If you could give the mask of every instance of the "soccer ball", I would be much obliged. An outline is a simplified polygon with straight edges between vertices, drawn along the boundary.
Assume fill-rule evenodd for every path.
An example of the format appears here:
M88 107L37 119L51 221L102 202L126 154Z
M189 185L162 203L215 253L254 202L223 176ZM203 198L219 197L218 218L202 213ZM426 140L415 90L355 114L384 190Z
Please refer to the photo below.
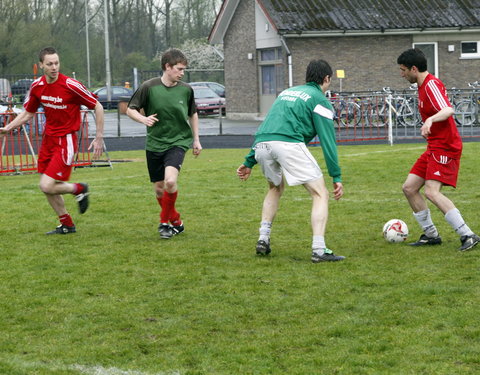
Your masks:
M408 235L408 228L405 222L401 220L397 219L393 219L384 224L383 231L383 235L386 241L392 243L398 243L403 242L407 239Z

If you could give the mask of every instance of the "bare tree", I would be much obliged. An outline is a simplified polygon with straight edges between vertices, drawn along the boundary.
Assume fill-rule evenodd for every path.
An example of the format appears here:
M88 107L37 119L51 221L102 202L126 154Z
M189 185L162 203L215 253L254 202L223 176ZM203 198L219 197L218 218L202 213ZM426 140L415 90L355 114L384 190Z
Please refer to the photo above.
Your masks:
M77 78L86 73L85 7L88 3L89 49L94 79L99 81L104 75L104 28L103 7L104 1L108 1L109 9L109 29L113 76L118 75L118 80L125 80L120 76L126 70L123 63L128 55L130 60L134 56L143 56L142 62L153 60L159 52L173 46L181 46L186 40L207 38L214 21L216 9L222 0L87 0L43 0L0 0L0 73L5 74L24 73L30 71L39 49L47 45L53 45L61 51L63 69L77 72Z

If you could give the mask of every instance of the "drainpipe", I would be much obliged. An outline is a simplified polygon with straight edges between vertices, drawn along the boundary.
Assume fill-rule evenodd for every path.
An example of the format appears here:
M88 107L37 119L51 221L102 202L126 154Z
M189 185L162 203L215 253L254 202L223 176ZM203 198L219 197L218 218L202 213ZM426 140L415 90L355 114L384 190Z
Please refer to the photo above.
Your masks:
M280 39L287 53L288 74L288 87L292 87L293 85L293 73L292 58L290 50L287 45L285 40L283 36L280 36Z

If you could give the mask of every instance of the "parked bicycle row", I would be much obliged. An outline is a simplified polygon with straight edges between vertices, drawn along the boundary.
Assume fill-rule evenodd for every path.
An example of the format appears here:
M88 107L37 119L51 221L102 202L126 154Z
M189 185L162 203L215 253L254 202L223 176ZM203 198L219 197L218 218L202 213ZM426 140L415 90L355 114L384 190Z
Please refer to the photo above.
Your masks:
M422 122L418 109L418 100L416 88L412 86L409 90L395 91L387 87L379 91L356 93L327 93L334 107L335 113L335 121L338 127L380 127L387 126L391 115L392 126L403 127L414 127L421 126ZM448 94L455 111L454 118L459 127L480 126L479 110L480 106L480 82L469 83L469 89L449 89Z

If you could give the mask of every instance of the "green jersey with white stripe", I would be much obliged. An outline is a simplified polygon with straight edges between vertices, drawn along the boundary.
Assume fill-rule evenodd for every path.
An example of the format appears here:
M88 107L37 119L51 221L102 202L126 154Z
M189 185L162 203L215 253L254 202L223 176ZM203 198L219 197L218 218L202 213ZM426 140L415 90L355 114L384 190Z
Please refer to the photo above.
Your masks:
M333 120L333 107L320 88L318 84L309 82L304 85L289 88L280 93L255 135L255 139L252 149L245 159L244 165L251 168L256 164L254 147L258 142L278 141L298 143L302 142L308 144L317 134L321 145L329 174L333 178L333 182L341 182L341 171L338 160L337 148Z

